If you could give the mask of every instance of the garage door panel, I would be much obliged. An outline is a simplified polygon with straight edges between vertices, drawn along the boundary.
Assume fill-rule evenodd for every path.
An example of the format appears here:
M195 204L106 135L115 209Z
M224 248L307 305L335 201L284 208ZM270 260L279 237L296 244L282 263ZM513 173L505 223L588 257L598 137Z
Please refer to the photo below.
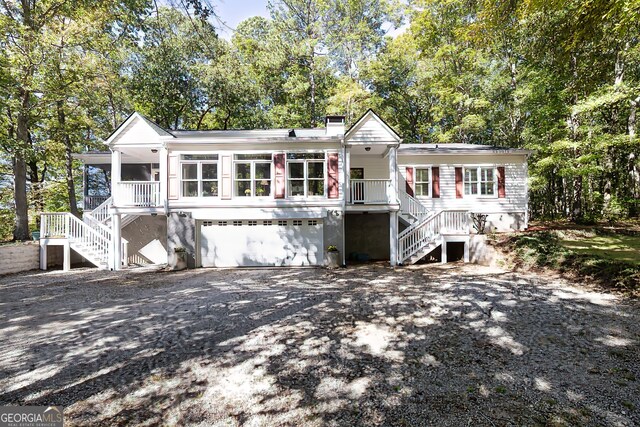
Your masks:
M203 267L267 266L289 266L322 265L323 240L322 222L318 220L281 220L279 221L203 221L200 228L201 263Z

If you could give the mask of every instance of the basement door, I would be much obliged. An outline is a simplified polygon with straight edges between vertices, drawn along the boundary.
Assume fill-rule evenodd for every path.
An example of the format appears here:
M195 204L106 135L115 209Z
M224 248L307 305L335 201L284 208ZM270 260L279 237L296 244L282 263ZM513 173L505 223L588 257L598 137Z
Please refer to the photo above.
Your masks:
M290 219L286 220L229 220L221 221L215 220L199 222L199 239L200 263L202 267L302 266L310 266L323 265L323 225L321 219Z

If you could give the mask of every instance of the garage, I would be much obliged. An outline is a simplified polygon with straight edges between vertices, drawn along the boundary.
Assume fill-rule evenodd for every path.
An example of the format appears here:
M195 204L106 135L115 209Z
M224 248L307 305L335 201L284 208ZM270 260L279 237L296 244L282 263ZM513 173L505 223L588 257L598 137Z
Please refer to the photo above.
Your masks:
M207 220L199 221L199 248L200 263L202 267L306 266L322 265L323 259L323 224L321 219L275 219L273 220Z

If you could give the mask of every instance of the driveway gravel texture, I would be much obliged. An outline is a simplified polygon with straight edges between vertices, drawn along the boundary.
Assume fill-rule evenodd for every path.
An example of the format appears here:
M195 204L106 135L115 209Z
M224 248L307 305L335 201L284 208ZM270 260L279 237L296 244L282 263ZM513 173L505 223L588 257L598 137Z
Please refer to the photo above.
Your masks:
M456 264L392 269L378 264L331 271L318 269L242 269L169 272L138 270L115 272L80 269L69 272L33 272L0 277L0 404L64 405L66 425L334 426L527 425L640 425L640 303L558 278Z

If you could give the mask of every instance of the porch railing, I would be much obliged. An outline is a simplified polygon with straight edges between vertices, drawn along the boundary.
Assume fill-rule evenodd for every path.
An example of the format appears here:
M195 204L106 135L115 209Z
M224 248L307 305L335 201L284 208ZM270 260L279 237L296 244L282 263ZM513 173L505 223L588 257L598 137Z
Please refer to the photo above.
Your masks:
M87 211L92 211L102 204L111 197L109 196L85 196L84 199L84 210Z
M431 243L436 242L444 233L458 233L469 234L469 215L467 211L447 210L438 212L414 224L406 229L398 235L398 261L401 263L412 256Z
M119 206L148 207L157 207L161 206L160 199L160 183L153 181L129 181L125 182L119 182L117 186L118 190L117 194L114 197L114 205Z
M349 203L356 204L386 204L390 203L390 192L391 180L377 179L350 179L350 186Z
M41 213L41 220L40 231L42 239L54 239L59 238L68 239L74 250L76 250L84 257L99 265L107 263L111 244L111 229L93 219L93 224L83 222L69 212L63 213ZM121 252L123 265L128 265L128 241L125 239L121 239Z

